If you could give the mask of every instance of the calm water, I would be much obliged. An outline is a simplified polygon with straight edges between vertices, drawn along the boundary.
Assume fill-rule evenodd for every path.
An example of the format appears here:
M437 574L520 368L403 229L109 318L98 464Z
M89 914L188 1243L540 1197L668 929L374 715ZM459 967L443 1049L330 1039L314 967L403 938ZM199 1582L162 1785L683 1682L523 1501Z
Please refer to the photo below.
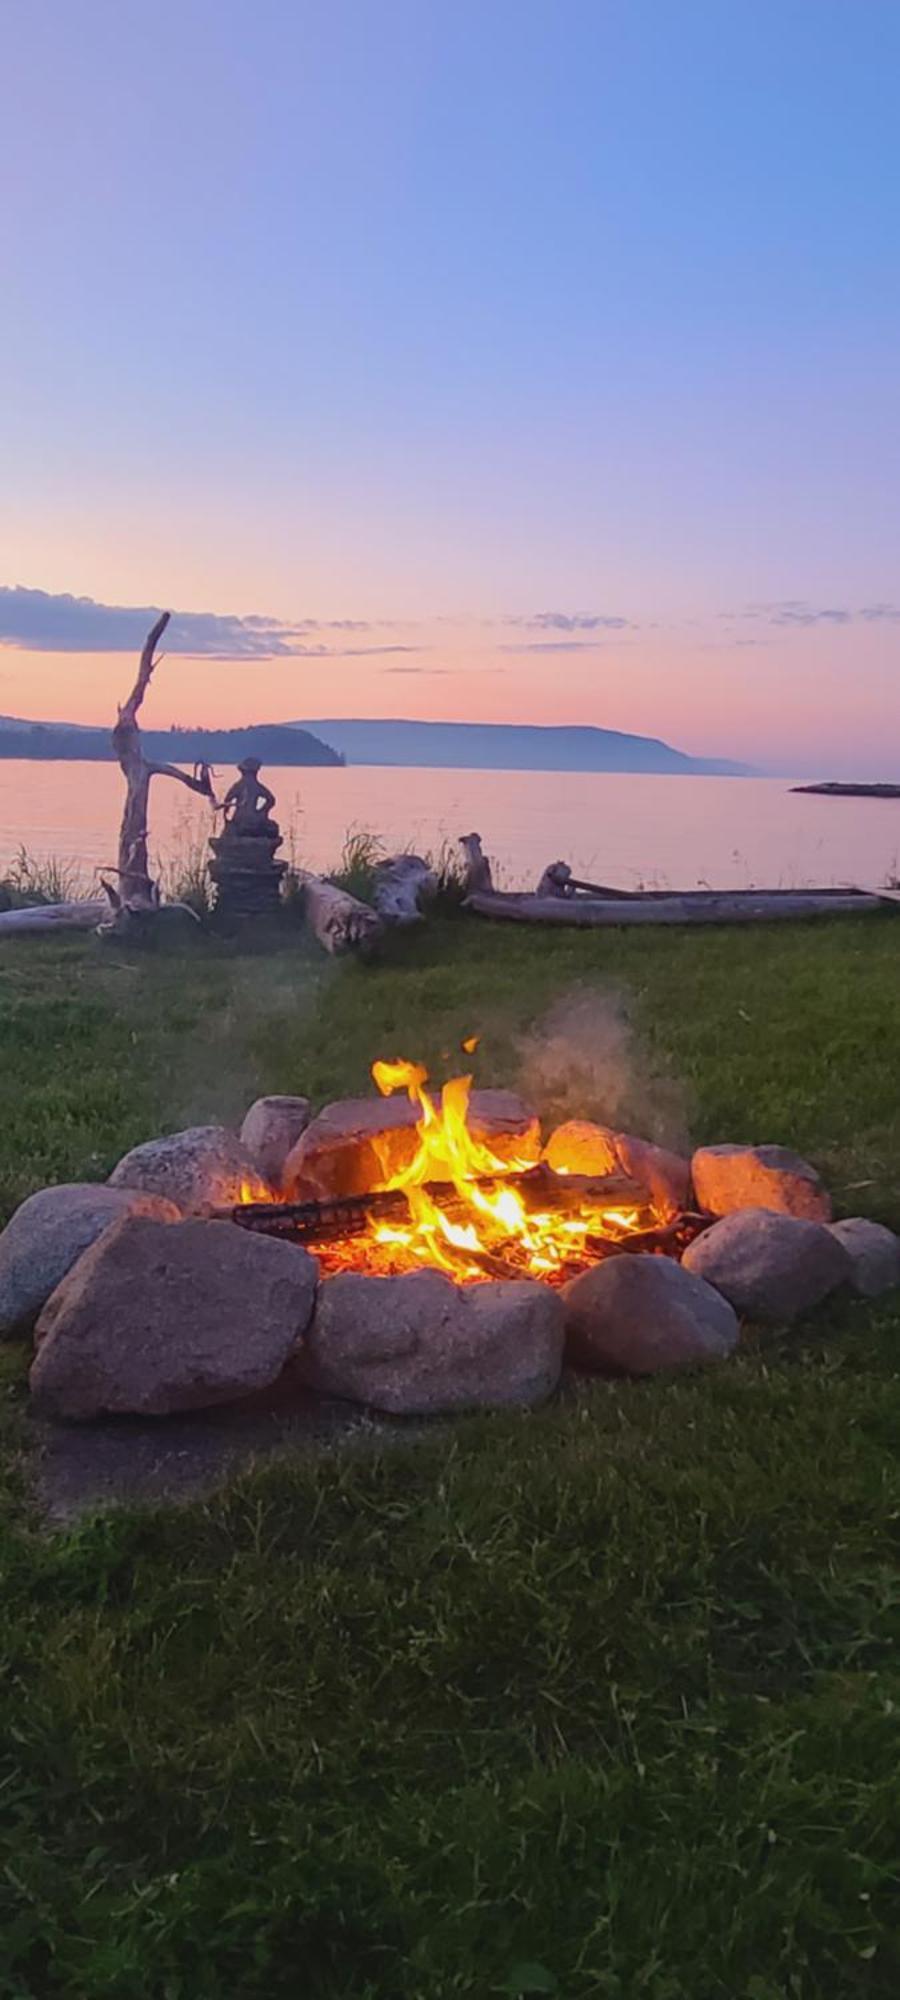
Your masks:
M900 801L792 796L786 780L609 774L522 773L357 767L342 769L267 769L264 774L278 798L277 818L303 864L317 869L335 863L347 828L355 824L377 832L388 847L433 848L465 831L479 830L504 886L532 886L546 862L562 857L581 875L620 886L794 886L850 883L878 886L900 871ZM71 858L89 878L97 866L114 860L123 781L115 765L0 761L0 869L23 842L32 854ZM159 778L151 791L151 835L160 858L204 839L211 825L208 808L174 783ZM232 776L222 773L218 781L221 792Z

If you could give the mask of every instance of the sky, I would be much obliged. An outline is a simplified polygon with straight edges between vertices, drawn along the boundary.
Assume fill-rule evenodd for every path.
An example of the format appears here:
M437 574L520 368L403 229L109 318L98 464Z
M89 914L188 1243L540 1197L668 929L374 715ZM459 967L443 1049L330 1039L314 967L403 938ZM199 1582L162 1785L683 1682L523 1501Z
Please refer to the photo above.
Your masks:
M0 9L0 713L100 723L110 720L155 607L178 614L146 711L147 723L230 724L350 714L583 723L660 735L688 750L823 776L900 776L900 125L898 0L65 0L3 0Z

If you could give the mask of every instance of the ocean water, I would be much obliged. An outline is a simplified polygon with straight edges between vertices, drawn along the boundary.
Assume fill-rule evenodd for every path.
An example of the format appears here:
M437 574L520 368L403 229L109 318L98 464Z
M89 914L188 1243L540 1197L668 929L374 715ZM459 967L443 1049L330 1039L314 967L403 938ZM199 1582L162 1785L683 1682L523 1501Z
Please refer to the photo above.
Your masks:
M380 836L387 851L409 846L430 851L468 831L480 832L500 883L508 888L533 887L547 862L563 858L580 876L621 887L778 887L852 884L875 887L900 874L900 802L793 795L789 780L617 774L581 774L356 767L265 769L264 777L277 797L276 815L287 838L284 851L315 870L336 864L347 829L361 826ZM55 855L75 862L88 881L99 866L114 862L123 782L115 764L0 761L0 870L22 844L35 856ZM178 784L160 777L151 789L151 845L160 860L203 842L214 828L210 809ZM222 772L216 782L223 792L233 775Z

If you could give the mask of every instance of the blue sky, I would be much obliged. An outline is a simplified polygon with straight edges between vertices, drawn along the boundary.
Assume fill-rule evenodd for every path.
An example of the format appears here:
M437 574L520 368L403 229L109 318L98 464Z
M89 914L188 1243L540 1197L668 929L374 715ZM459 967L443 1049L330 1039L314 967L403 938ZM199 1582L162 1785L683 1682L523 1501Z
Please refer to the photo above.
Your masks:
M882 769L900 741L898 525L899 9L894 0L598 0L535 4L314 0L7 0L3 11L2 250L5 305L0 330L0 710L103 720L123 682L116 627L55 606L50 628L13 588L127 610L164 603L221 621L257 618L252 645L205 640L154 693L158 719L227 721L342 711L578 721L660 732L690 748L808 767Z

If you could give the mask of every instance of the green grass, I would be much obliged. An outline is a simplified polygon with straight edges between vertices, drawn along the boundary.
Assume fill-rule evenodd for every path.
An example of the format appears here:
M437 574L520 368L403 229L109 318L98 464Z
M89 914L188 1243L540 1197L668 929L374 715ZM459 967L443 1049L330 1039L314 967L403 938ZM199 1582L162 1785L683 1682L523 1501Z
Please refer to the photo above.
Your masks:
M0 1996L82 2000L219 2000L306 1995L327 2000L427 2000L553 1992L563 2000L829 2000L895 1993L900 1976L898 1770L900 1590L893 1558L900 1500L897 1306L846 1304L706 1375L670 1383L591 1384L536 1413L467 1419L408 1440L256 1471L204 1505L105 1516L50 1535L28 1510L22 1355L6 1358L2 1613L4 1769L0 1778ZM445 1074L464 1035L480 1029L479 1078L512 1082L535 1067L534 1028L563 995L602 1000L600 1059L590 1061L576 1004L573 1057L545 1079L563 1109L569 1087L624 1113L657 1104L695 1138L768 1138L794 1144L819 1162L846 1213L863 1209L900 1225L900 1073L895 1056L900 929L890 917L740 932L547 936L447 921L400 940L383 966L327 965L298 942L258 956L203 942L180 960L107 956L89 939L22 941L0 958L0 1196L5 1210L44 1179L106 1173L121 1149L163 1127L236 1114L257 1090L306 1090L320 1098L363 1085L375 1053L421 1054Z

